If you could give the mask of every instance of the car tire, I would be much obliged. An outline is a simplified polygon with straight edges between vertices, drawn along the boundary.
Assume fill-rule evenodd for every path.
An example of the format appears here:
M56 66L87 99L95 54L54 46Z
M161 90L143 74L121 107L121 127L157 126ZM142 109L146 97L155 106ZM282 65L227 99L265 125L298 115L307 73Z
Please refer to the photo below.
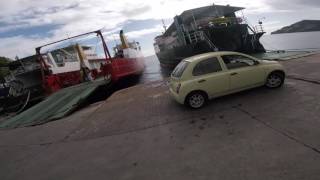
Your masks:
M274 89L275 88L279 88L283 85L285 78L284 74L279 72L272 72L267 78L265 86L268 88Z
M186 98L185 103L187 106L193 109L199 109L206 105L206 104L208 100L208 98L207 94L201 91L197 91L190 93Z

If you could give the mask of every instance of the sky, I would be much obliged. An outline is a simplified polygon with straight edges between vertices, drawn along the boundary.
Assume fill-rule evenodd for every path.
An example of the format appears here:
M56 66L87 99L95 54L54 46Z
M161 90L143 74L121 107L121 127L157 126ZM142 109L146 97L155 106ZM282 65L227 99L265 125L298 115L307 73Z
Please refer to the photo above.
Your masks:
M246 18L248 23L253 26L261 19L264 23L264 29L269 33L280 28L304 19L320 19L320 0L254 0L217 0L213 1L207 0L121 0L114 1L108 0L8 0L10 1L0 0L0 56L5 56L11 58L17 56L21 58L35 53L35 48L44 44L72 36L100 29L104 32L105 37L110 50L117 39L119 31L123 29L130 40L135 40L141 43L143 54L147 56L154 54L153 43L153 38L163 32L162 21L168 26L172 23L172 19L175 15L179 15L185 10L193 8L215 4L220 5L227 5L245 7L246 9L241 12Z

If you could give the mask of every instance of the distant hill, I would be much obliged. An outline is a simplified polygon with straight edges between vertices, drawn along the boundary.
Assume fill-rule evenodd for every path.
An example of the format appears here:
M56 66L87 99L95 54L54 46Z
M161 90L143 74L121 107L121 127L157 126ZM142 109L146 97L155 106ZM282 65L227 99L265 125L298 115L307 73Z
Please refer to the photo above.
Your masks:
M9 73L9 69L7 68L7 64L11 61L13 60L10 59L5 57L1 57L0 55L0 84L2 80L3 82L3 77L7 75Z
M0 65L5 65L9 63L11 60L12 62L12 60L6 57L4 57L0 56Z
M282 29L272 32L271 34L291 33L300 32L307 32L316 31L320 31L320 20L304 20L293 24L289 26L283 27Z

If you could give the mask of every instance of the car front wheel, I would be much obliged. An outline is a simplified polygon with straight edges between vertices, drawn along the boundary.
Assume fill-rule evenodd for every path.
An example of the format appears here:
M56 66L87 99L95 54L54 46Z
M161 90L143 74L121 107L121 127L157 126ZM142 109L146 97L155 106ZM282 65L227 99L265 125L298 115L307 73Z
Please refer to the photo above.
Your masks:
M186 105L190 107L190 108L197 109L201 108L206 104L207 100L208 99L206 94L204 92L198 91L196 92L194 92L188 95L186 99Z
M274 72L272 73L268 76L268 77L266 81L266 87L271 88L278 88L282 86L284 82L285 77L284 76L282 73Z

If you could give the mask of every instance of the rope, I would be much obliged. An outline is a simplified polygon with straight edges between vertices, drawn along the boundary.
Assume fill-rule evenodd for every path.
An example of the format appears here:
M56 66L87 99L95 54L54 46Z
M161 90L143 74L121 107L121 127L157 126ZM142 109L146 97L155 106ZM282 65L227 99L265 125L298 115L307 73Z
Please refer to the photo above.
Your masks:
M30 99L30 95L31 93L29 89L27 98L24 104L16 114L18 114L22 112L27 105Z

